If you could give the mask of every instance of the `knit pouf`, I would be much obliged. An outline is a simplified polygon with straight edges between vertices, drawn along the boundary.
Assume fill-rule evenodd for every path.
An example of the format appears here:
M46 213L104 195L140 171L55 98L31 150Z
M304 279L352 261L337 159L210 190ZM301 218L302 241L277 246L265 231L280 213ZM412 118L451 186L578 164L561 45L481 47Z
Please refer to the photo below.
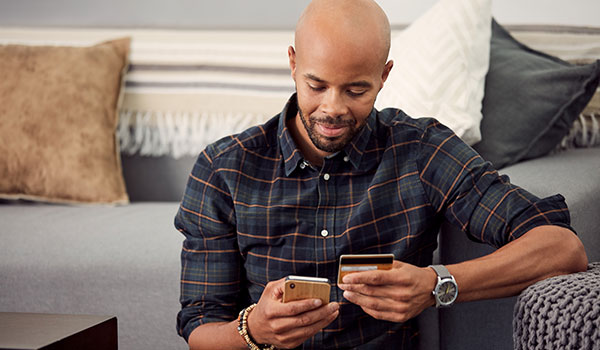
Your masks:
M550 278L539 282L525 289L518 298L514 311L513 326L514 350L545 349L600 350L600 262L589 264L588 271L584 272Z

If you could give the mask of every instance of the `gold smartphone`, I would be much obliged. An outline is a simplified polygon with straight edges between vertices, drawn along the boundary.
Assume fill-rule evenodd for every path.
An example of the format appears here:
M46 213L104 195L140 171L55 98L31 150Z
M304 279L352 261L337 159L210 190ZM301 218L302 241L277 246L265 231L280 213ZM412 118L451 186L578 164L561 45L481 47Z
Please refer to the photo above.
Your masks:
M342 284L342 279L348 274L358 272L376 270L391 270L393 265L394 258L394 254L351 254L347 255L341 255L340 259L338 275L338 284Z
M326 278L311 277L290 275L286 278L283 297L283 302L286 302L313 298L316 299L321 299L324 305L330 302L330 287L329 280Z

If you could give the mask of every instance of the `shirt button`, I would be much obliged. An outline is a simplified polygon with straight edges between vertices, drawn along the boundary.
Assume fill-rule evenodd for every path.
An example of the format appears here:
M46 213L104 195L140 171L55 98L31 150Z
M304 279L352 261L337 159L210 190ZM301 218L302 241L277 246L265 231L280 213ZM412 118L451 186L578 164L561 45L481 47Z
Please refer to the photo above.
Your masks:
M323 175L324 180L326 180L326 181L330 179L330 175L327 173Z
M324 229L324 230L321 231L321 236L326 237L327 237L329 233L328 232L328 231Z
M343 160L344 162L348 162L350 160L349 156L344 156Z
M302 163L301 162L299 166L301 169L305 169L306 168L306 164L303 162Z

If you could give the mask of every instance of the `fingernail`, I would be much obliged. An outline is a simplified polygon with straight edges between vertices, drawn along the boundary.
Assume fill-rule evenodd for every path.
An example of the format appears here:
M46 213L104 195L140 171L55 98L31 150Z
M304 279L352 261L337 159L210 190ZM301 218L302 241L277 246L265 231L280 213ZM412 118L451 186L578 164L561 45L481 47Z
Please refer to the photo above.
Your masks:
M319 299L315 299L313 303L315 304L313 305L317 307L322 305L322 301Z

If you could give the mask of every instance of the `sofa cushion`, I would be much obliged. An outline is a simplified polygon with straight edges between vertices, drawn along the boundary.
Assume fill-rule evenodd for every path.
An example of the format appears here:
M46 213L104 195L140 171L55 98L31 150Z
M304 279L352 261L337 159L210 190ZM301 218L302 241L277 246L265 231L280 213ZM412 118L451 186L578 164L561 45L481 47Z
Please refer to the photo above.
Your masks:
M187 349L186 343L175 330L179 293L180 255L183 236L173 227L173 220L178 208L178 202L168 203L139 203L115 207L103 206L69 206L35 203L0 204L0 215L2 242L0 246L0 311L21 312L113 315L118 318L119 349Z
M491 29L491 0L441 0L392 40L390 58L394 60L394 65L386 82L377 99L376 107L380 109L388 107L397 107L413 117L434 117L450 128L467 143L472 144L480 140L481 105L483 97L485 76L488 70Z
M526 159L530 159L546 155L555 148L569 131L574 121L584 109L595 92L600 80L600 60L592 64L578 66L570 64L560 59L532 49L515 40L501 25L493 21L489 72L486 77L485 94L483 101L483 119L481 123L482 140L473 147L487 160L491 161L497 169Z
M130 39L120 39L88 47L65 47L10 45L0 46L0 138L0 198L22 198L55 202L83 202L124 203L128 201L121 170L120 155L115 137L115 131L118 123L117 112L123 73L126 68Z

